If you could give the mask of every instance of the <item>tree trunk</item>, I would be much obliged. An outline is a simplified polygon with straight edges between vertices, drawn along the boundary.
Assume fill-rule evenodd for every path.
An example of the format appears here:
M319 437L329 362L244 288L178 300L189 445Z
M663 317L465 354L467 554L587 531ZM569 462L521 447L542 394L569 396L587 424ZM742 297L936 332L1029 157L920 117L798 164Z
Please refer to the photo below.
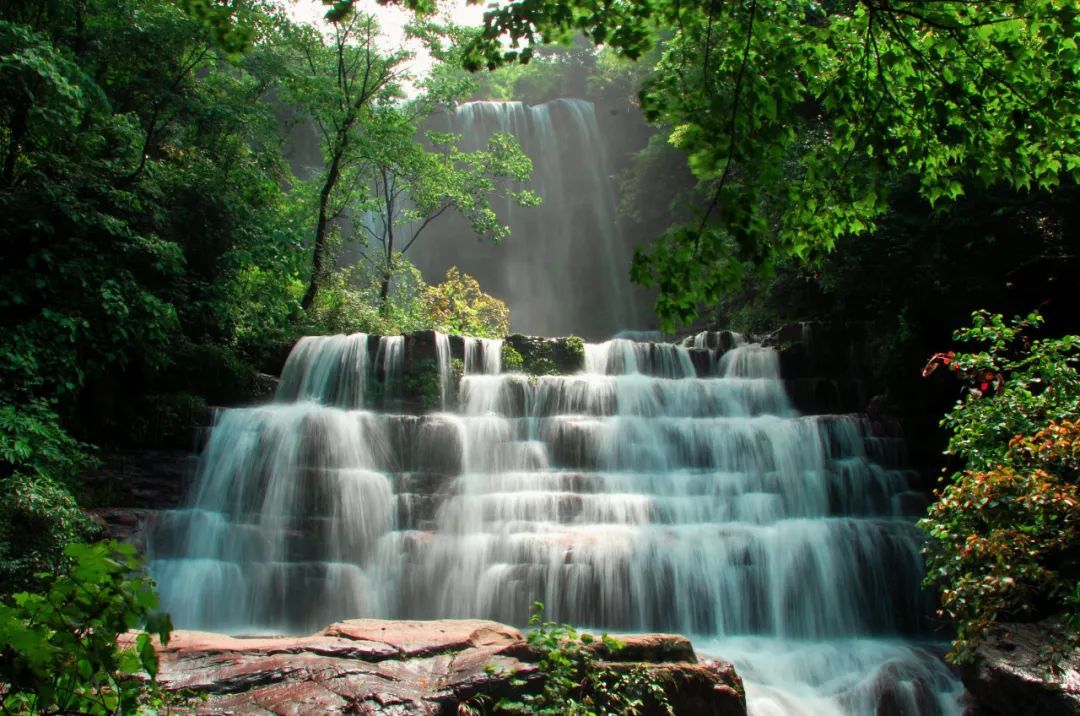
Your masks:
M333 157L328 175L320 194L318 221L315 236L311 280L301 302L302 309L308 310L314 302L321 283L325 275L327 260L327 235L329 228L328 207L331 194L340 176L340 166L343 148L339 148Z
M393 226L394 216L394 205L393 190L389 183L390 179L385 166L380 169L382 175L384 190L384 201L386 209L386 240L384 248L385 252L386 265L380 289L380 301L383 312L388 308L389 291L393 273L393 260L394 236Z

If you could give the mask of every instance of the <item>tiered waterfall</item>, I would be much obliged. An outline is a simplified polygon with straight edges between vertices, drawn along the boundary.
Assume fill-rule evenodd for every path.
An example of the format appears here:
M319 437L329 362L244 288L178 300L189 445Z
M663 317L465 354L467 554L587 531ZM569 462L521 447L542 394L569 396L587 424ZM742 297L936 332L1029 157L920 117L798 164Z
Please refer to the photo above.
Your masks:
M709 352L709 365L695 365L684 346L618 340L585 346L584 371L576 375L532 377L500 371L499 341L466 341L463 376L455 395L448 340L436 335L441 412L417 415L395 413L393 393L402 373L400 339L357 336L303 339L292 352L274 404L223 411L211 431L188 506L162 519L151 541L152 566L166 605L180 627L246 632L256 630L305 631L342 618L373 616L396 618L483 617L523 624L533 600L543 601L552 619L611 630L671 630L693 635L700 649L734 660L747 679L752 713L871 714L888 698L905 714L953 713L957 683L936 657L916 644L926 610L917 530L901 510L910 480L897 461L897 442L874 437L857 416L800 416L787 400L774 351L749 344Z

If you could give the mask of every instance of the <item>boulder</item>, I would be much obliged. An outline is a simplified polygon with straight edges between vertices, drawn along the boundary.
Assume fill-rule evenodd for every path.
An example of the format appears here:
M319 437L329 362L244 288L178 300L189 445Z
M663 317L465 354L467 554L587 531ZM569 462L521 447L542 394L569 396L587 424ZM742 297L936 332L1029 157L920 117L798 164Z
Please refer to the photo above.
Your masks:
M542 676L537 664L541 656L530 647L519 630L496 622L475 620L399 621L364 619L339 622L312 636L262 636L236 637L196 631L175 631L167 646L156 645L160 662L159 682L169 692L202 692L205 698L189 702L186 711L202 714L456 714L461 704L476 705L479 695L494 700L539 687ZM676 713L709 716L746 716L743 683L729 662L698 661L688 640L675 635L647 634L619 636L624 646L613 654L597 643L602 665L616 672L640 667L666 690ZM135 633L122 636L122 642L134 642Z
M973 662L961 669L962 681L984 713L1000 716L1032 716L1053 714L1057 716L1080 716L1080 655L1075 652L1061 660L1057 675L1051 673L1045 647L1050 643L1062 643L1063 639L1050 622L1042 622L1035 624L999 624L976 650Z

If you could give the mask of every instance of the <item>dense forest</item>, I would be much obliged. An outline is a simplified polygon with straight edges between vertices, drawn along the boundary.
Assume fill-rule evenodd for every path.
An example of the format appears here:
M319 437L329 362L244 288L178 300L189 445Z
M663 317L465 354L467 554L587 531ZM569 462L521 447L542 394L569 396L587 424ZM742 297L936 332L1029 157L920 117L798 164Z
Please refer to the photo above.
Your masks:
M472 98L542 101L567 95L637 108L652 138L629 154L619 175L621 222L650 240L622 270L656 293L656 326L673 335L704 326L761 334L794 320L871 325L874 385L903 420L918 468L944 477L926 519L928 587L941 592L941 616L958 627L951 658L962 662L996 622L1055 620L1054 659L1075 649L1080 617L1080 427L1079 326L1070 299L1080 273L1075 247L1080 211L1080 13L1070 0L838 2L706 2L556 0L498 5L477 29L453 24L432 3L407 0L412 41L432 57L430 71L416 72L410 51L380 45L372 6L328 1L320 28L295 21L286 6L267 0L204 3L191 0L2 0L0 6L0 647L4 712L120 712L159 697L124 676L157 668L149 640L121 653L115 634L145 622L157 603L131 548L106 541L84 509L108 500L85 483L100 446L186 446L212 407L259 400L299 336L341 333L395 335L425 329L497 339L511 331L508 310L473 278L454 269L430 282L409 261L411 247L438 240L434 219L456 213L482 242L513 241L494 206L535 206L543 200L527 188L534 164L511 134L496 134L482 151L462 150L459 135L429 131L428 119ZM290 163L289 146L299 128L315 132L322 161L316 169ZM167 635L168 621L152 616L148 630Z

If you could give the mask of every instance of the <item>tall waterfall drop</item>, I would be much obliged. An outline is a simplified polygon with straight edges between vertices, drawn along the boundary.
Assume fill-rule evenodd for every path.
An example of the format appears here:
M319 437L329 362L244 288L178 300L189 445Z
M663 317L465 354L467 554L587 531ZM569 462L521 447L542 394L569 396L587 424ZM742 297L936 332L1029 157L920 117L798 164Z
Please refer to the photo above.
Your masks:
M788 402L774 351L739 340L729 350L710 349L706 367L695 363L684 346L619 339L585 346L584 371L576 375L532 377L500 370L500 342L470 341L457 345L466 367L456 394L448 388L451 342L435 335L441 411L414 416L395 412L392 393L401 382L404 353L399 339L359 335L302 339L289 357L275 403L221 412L201 459L189 504L160 521L150 539L151 568L177 627L237 632L313 630L338 619L371 616L391 618L482 617L521 624L533 600L543 601L551 619L610 630L672 630L692 635L699 650L732 660L746 680L752 714L876 714L959 715L959 684L921 636L925 611L918 532L903 511L910 476L890 457L894 451L857 416L800 416Z
M442 216L427 230L433 234L419 242L409 256L433 280L453 264L477 278L486 291L507 302L516 332L538 335L576 335L607 338L622 327L638 325L651 302L645 293L631 284L628 278L632 248L618 229L614 178L593 103L578 99L558 99L531 107L519 102L478 101L464 104L454 112L431 121L433 126L462 136L462 150L482 150L493 132L513 133L533 163L533 178L530 186L543 200L542 206L522 208L509 200L493 205L501 221L511 228L511 237L499 245L476 241L459 216ZM537 298L558 296L557 303Z

